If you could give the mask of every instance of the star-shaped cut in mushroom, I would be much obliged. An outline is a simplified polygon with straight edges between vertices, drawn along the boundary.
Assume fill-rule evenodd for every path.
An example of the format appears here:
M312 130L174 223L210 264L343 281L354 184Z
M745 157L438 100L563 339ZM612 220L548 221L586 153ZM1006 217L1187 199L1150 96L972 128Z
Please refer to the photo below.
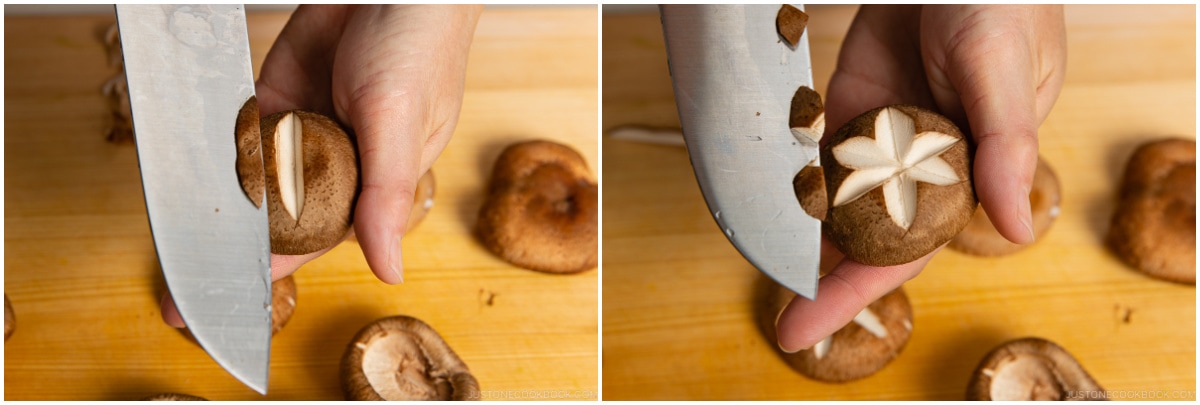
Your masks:
M962 181L953 168L939 156L960 140L956 137L942 133L930 131L916 133L913 117L896 108L888 107L880 111L874 121L874 139L864 136L853 137L833 147L832 152L838 163L854 171L844 179L837 191L832 206L838 207L856 200L877 187L882 187L887 213L896 225L906 230L911 226L916 215L918 181L941 186L950 185Z
M888 333L886 328L876 314L868 308L864 308L854 317L852 321L873 335L879 338L886 338ZM814 347L814 354L817 359L821 359L829 352L832 341L832 335L817 343Z

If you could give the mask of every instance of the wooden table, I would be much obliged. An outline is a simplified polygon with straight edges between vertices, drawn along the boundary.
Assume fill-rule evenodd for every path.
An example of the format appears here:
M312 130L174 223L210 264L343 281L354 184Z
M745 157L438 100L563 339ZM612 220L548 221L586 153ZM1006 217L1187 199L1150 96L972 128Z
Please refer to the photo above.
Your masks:
M1135 395L1142 390L1171 399L1195 400L1196 288L1151 279L1124 266L1100 245L1114 207L1115 184L1132 147L1148 139L1170 135L1196 137L1195 7L1186 6L1067 6L1069 56L1066 84L1054 109L1040 129L1041 153L1058 172L1064 192L1062 214L1047 235L1034 245L1009 257L984 259L944 250L906 288L914 310L914 333L901 355L876 375L846 384L821 384L795 373L776 354L774 338L764 338L755 324L751 308L763 279L734 249L716 227L701 197L684 149L604 139L603 296L604 399L962 399L971 372L986 352L1004 340L1039 335L1066 347L1105 388L1116 394ZM624 124L678 126L657 14L605 15L603 25L603 125L606 130ZM811 6L809 24L816 89L824 95L842 41L856 6Z
M374 279L357 245L348 241L297 272L298 307L289 324L274 338L268 400L341 400L337 368L344 349L355 332L375 319L402 313L420 318L438 330L478 377L486 399L596 398L598 386L598 270L570 276L553 276L516 268L489 253L471 234L492 163L504 145L528 138L551 138L574 146L597 168L597 7L489 7L479 22L467 76L466 94L456 135L433 168L438 182L436 205L423 223L404 240L405 284L390 287ZM108 113L100 86L111 74L99 35L115 21L113 15L5 18L5 292L16 309L17 331L5 344L5 400L133 400L161 392L181 392L218 400L264 400L221 369L200 347L160 320L158 301L164 289L147 221L134 146L106 143L104 132ZM248 21L256 70L289 14L249 14Z

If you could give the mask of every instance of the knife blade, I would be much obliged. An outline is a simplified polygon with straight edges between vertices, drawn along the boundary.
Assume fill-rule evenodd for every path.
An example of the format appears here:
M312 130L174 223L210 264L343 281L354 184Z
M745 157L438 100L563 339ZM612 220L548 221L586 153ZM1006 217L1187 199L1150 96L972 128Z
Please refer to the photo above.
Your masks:
M220 366L246 385L265 395L267 386L271 330L270 307L271 297L270 252L267 210L257 209L241 188L235 169L235 122L240 108L255 92L245 15L242 5L116 5L116 12L121 38L140 167L149 223L164 277L176 305L192 336Z
M780 39L774 22L781 5L663 5L660 9L670 71L687 148L704 198L721 231L750 263L777 282L800 295L815 300L819 270L821 223L804 212L794 194L791 182L798 172L818 155L817 145L794 138L788 125L791 98L800 86L813 87L807 32L793 49Z

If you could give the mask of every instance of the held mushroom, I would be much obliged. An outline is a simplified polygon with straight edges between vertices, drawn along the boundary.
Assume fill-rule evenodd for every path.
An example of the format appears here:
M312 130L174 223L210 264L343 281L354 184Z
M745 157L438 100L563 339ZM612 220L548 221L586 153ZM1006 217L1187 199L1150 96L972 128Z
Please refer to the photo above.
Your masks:
M967 400L1000 400L1004 401L1031 400L1104 399L1104 390L1068 352L1053 342L1035 337L1027 337L1006 342L989 352L977 367L968 386Z
M144 401L207 401L207 399L202 397L185 394L175 393L161 393L142 399Z
M980 256L998 256L1010 254L1029 246L1012 243L1002 236L993 226L985 211L979 206L967 226L950 241L948 247L964 253ZM1039 158L1038 164L1029 196L1032 215L1032 224L1036 240L1040 240L1049 229L1060 212L1061 194L1058 178L1046 160Z
M557 274L576 273L596 267L598 260L598 189L596 183L590 180L589 170L583 157L567 146L548 141L535 140L513 144L504 150L495 164L487 198L480 212L477 228L478 234L485 246L508 262L528 269Z
M891 266L910 262L928 254L951 239L968 223L977 203L971 180L971 159L966 141L960 131L949 119L919 107L895 105L871 110L853 119L839 129L821 151L820 158L825 174L827 194L832 197L823 227L824 232L835 246L853 260L873 266Z
M480 391L478 383L461 360L434 329L420 320L406 316L395 316L378 320L361 329L348 346L341 362L340 374L346 400L480 400Z
M847 325L811 348L791 354L776 350L792 369L810 378L821 381L839 383L860 379L872 375L884 367L900 354L911 335L912 327L912 310L903 288L897 288L874 302L864 309ZM776 323L781 312L796 295L785 287L773 283L765 299L767 304L760 307L758 320L765 337L775 343L777 334Z
M1195 229L1196 211L1195 140L1170 139L1146 144L1135 151L1126 168L1118 204L1107 239L1107 244L1123 261L1136 269L1153 277L1184 284L1195 284L1196 264L1196 234Z
M270 241L272 253L287 255L301 255L317 251L337 244L345 238L353 222L353 210L360 188L359 168L356 149L348 134L332 119L316 113L295 110L275 113L261 120L261 150L266 183L266 197L270 227ZM246 155L252 152L241 147L238 154ZM239 173L245 179L253 174ZM250 195L251 201L257 197Z
M6 294L4 296L4 336L6 340L12 335L15 329L16 320L15 319L15 314L11 306L11 304Z

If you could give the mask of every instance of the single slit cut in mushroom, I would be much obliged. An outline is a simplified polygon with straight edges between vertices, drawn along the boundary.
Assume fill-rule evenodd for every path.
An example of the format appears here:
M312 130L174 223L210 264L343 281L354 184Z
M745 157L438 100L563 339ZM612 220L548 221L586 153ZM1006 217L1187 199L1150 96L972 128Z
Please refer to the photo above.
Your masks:
M378 320L364 327L347 347L340 369L343 390L347 400L480 400L479 384L462 361L438 334L428 325L415 318L403 315Z
M1106 241L1108 246L1122 261L1139 271L1156 278L1183 284L1195 285L1196 263L1196 240L1195 225L1196 213L1195 140L1168 139L1145 144L1136 150L1126 166L1118 203Z
M928 254L954 237L969 221L977 203L971 180L971 159L966 141L959 129L948 119L930 111L911 106L898 105L874 109L854 118L838 130L821 150L821 160L828 194L833 197L822 228L830 241L850 259L873 266L892 266L910 262Z
M968 254L980 256L999 256L1014 253L1028 246L1010 242L995 229L981 205L975 211L969 224L951 240L947 246L952 249ZM1048 231L1061 210L1061 193L1058 178L1046 160L1039 158L1038 164L1029 196L1035 240L1040 240Z
M4 296L4 335L6 340L12 335L15 329L15 315L10 302L6 294Z
M898 288L866 307L847 325L809 349L790 354L777 349L778 353L790 367L805 376L820 381L840 383L864 378L878 372L900 354L912 333L912 309L902 288ZM777 340L776 323L781 312L796 295L785 287L771 282L763 304L759 308L758 321L765 338L774 345Z
M998 400L1005 401L1038 400L1104 399L1104 390L1066 350L1050 341L1034 337L1027 337L1006 342L989 352L977 367L968 386L967 400Z
M276 155L279 160L276 174L279 182L280 198L284 208L293 220L299 220L304 205L304 175L303 164L304 160L303 151L303 128L295 113L286 113L276 125L275 136Z
M476 228L477 234L486 247L508 262L527 269L557 274L577 273L596 267L598 260L598 186L590 178L590 171L583 157L570 147L549 141L527 141L511 145L502 152L493 169L488 195L480 212Z

